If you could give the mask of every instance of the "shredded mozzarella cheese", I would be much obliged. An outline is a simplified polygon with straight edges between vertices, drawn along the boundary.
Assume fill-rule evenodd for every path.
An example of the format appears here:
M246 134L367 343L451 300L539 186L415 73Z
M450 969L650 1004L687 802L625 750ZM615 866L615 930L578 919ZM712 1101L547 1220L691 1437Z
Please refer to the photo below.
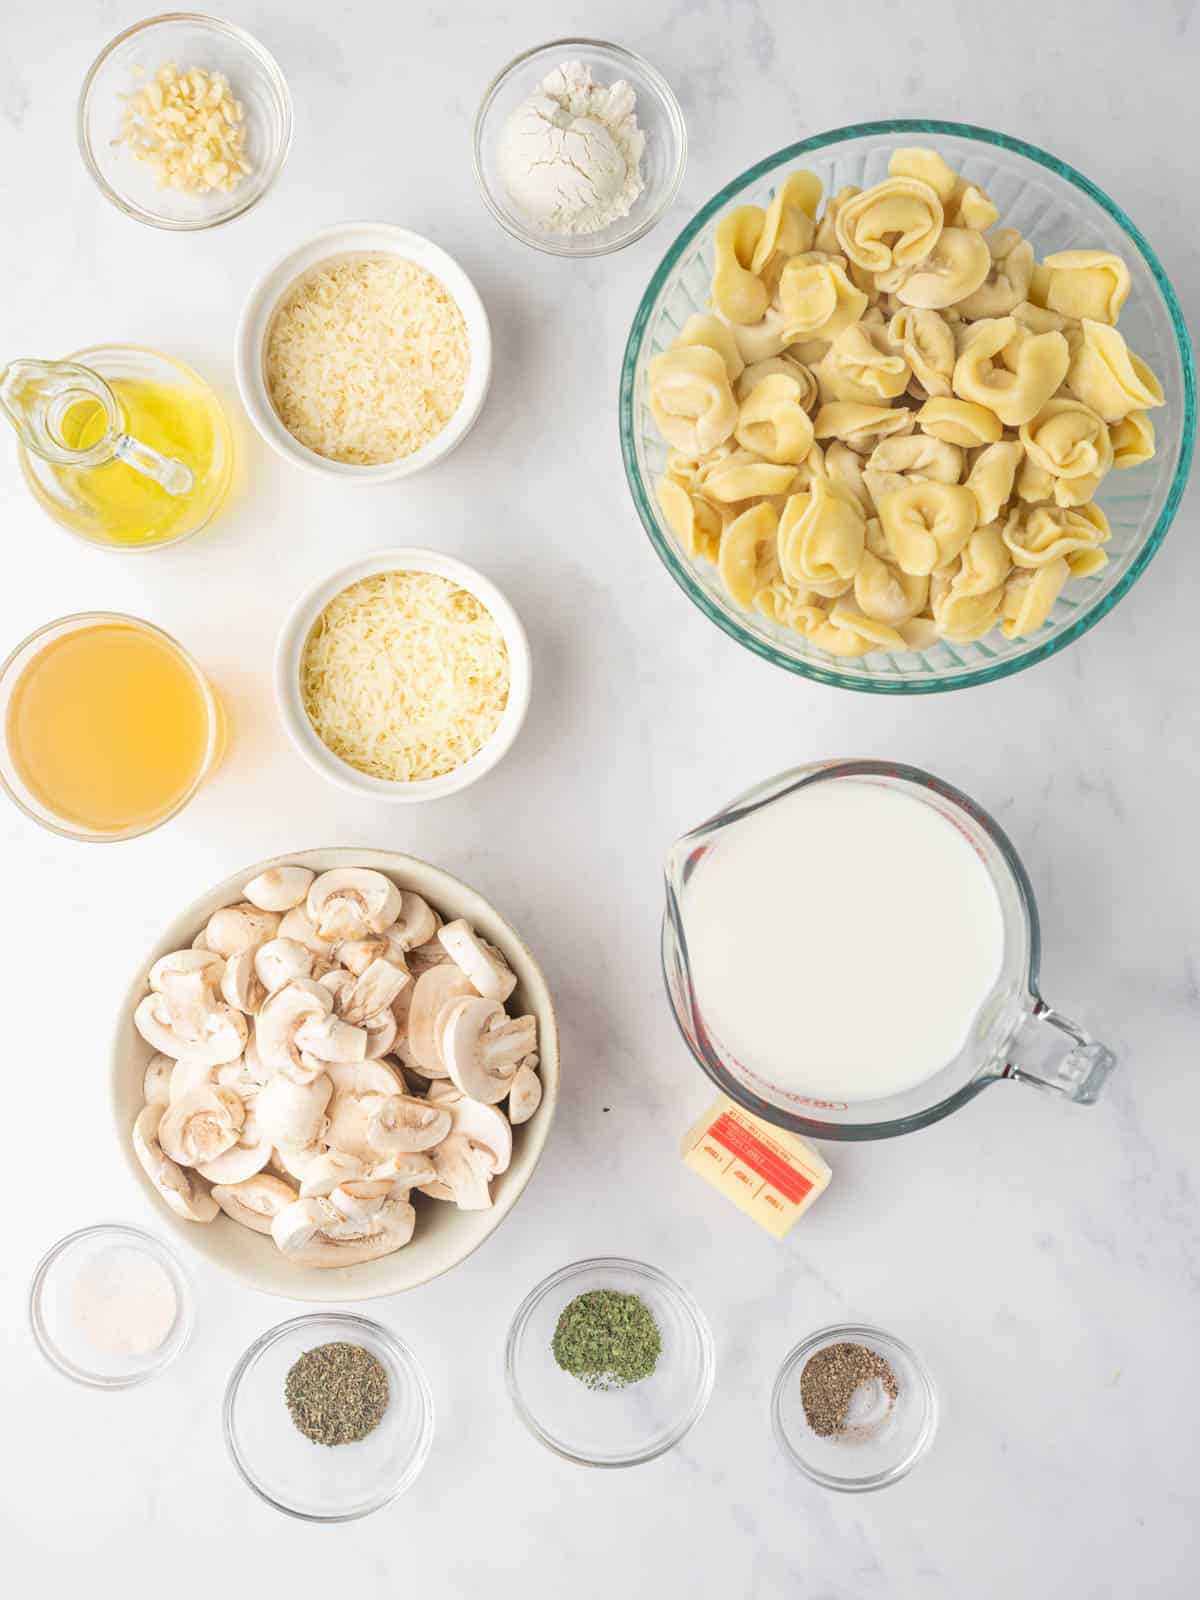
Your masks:
M470 343L462 311L439 279L409 260L383 253L328 261L302 277L285 295L273 318L266 342L264 373L271 402L284 425L299 442L328 459L356 465L378 465L409 456L441 433L461 402L470 368Z
M334 754L365 775L401 782L426 780L451 772L479 752L495 732L507 702L510 675L507 648L496 620L478 598L442 577L424 572L401 571L373 575L343 590L321 613L307 640L301 666L301 690L305 710L318 737Z

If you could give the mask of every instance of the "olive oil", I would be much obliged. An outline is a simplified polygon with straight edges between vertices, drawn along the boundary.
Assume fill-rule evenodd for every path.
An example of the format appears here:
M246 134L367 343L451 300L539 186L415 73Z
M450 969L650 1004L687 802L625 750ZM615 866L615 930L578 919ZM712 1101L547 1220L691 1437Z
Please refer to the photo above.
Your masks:
M178 648L165 636L132 620L114 619L87 624L55 638L30 659L14 685L7 710L6 736L11 765L33 798L67 826L102 835L142 830L163 819L186 797L214 757L216 711L200 677Z
M195 475L191 491L174 496L153 479L115 458L97 467L55 469L77 506L72 520L79 531L117 545L136 546L166 542L208 521L218 508L227 488L228 474L217 466L229 455L224 443L225 422L208 388L110 376L108 381L124 415L123 431L167 457L184 463ZM103 439L107 424L102 406L95 400L82 400L68 411L62 422L63 443L70 449L89 450Z

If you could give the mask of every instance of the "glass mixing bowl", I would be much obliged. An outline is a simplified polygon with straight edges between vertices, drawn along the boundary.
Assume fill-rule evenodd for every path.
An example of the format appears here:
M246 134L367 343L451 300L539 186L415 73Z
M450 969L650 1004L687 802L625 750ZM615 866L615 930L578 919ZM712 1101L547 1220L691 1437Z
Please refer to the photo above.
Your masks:
M1047 152L998 132L953 122L906 119L855 125L801 141L767 158L725 186L696 216L667 252L638 307L625 353L619 397L620 432L626 471L635 504L654 548L679 586L708 617L739 643L780 667L837 687L884 693L934 692L988 682L1023 669L1064 648L1111 610L1146 568L1172 522L1189 472L1196 424L1196 377L1183 315L1166 274L1148 243L1124 211L1088 179ZM851 661L830 656L795 633L731 602L713 565L688 558L661 515L653 488L668 454L647 405L647 369L651 358L667 347L690 314L707 310L716 222L734 205L767 203L781 176L798 166L815 171L830 194L849 184L869 186L885 177L891 152L914 143L932 143L954 169L987 190L1000 210L1000 226L1016 227L1033 242L1038 259L1053 251L1096 248L1117 252L1131 269L1132 289L1121 316L1121 331L1162 382L1167 404L1153 413L1158 453L1146 465L1109 474L1096 498L1112 525L1108 565L1093 577L1072 579L1043 627L1030 637L1006 641L997 631L967 646L942 642L924 652L871 654Z

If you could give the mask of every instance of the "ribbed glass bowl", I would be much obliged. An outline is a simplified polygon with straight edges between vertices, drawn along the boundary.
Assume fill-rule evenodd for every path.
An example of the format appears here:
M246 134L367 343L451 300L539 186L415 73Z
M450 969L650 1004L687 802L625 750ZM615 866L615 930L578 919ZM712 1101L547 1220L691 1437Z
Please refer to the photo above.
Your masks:
M653 546L678 585L708 617L738 642L773 663L822 683L869 692L929 693L992 681L1032 665L1068 645L1109 612L1140 576L1166 535L1182 495L1192 456L1196 423L1195 371L1182 312L1166 274L1150 246L1121 208L1084 176L1046 152L1004 134L959 123L908 119L855 125L792 144L751 168L714 195L671 246L638 306L625 353L618 404L622 450L633 499ZM668 347L689 315L708 308L716 222L733 205L768 202L780 178L798 166L818 174L828 195L851 183L865 188L885 178L891 152L914 143L933 145L955 170L986 189L1000 210L1000 226L1014 226L1032 241L1038 259L1057 250L1098 248L1117 252L1129 266L1133 284L1119 324L1131 348L1149 364L1163 384L1166 405L1152 412L1158 451L1150 463L1109 474L1096 497L1112 527L1108 566L1092 578L1072 578L1043 627L1030 637L1008 641L997 631L967 646L942 642L927 651L896 654L877 652L851 660L830 657L797 634L731 602L713 565L688 558L659 512L654 488L668 454L648 409L647 368L652 357Z

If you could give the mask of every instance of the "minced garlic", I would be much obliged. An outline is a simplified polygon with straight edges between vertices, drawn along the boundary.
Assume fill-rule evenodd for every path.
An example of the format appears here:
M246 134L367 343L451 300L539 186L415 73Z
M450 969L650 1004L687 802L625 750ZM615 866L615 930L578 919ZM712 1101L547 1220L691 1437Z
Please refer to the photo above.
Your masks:
M164 64L145 86L127 96L122 129L117 142L128 147L136 160L147 162L156 173L159 188L169 188L187 193L230 192L252 169L245 153L246 130L243 104L234 97L225 74L197 68L181 70L173 63Z

